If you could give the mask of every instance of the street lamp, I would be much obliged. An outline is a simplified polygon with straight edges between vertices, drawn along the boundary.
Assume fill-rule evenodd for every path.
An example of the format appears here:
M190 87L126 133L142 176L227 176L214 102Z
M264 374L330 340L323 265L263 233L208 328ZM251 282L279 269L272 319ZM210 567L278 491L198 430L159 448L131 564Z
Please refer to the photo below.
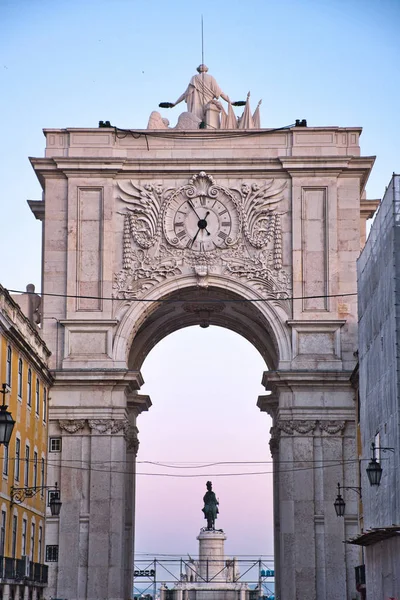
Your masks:
M361 488L359 487L346 486L342 486L341 487L339 483L337 484L338 490L338 494L336 499L334 503L334 507L337 515L339 517L343 517L345 513L345 507L346 505L344 500L340 492L341 490L345 489L349 489L354 491L357 492L360 497L361 497Z
M11 486L11 503L15 502L20 504L27 498L31 498L35 496L40 490L50 490L50 500L49 505L52 516L59 516L62 504L60 497L60 491L56 482L54 486L44 486L26 487L22 488Z
M369 481L371 486L379 486L381 479L383 470L380 464L376 458L376 451L379 450L386 451L390 451L394 453L394 448L384 447L376 447L374 442L371 445L372 453L372 457L370 461L366 470Z
M8 406L5 403L5 396L10 390L9 386L4 382L0 391L3 395L3 403L0 409L0 443L8 446L13 430L15 423L14 419L12 417L11 413L7 411Z

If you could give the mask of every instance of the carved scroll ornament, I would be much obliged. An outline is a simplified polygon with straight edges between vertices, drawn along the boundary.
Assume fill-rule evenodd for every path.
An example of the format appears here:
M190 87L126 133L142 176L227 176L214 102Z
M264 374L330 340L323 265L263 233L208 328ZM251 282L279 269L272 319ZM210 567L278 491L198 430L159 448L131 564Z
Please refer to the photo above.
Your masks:
M243 280L272 299L282 302L290 296L291 285L290 270L283 267L282 243L282 218L289 208L284 204L287 182L272 180L245 182L236 187L228 187L218 184L212 176L202 171L190 178L188 183L175 188L158 183L127 180L117 182L117 198L122 204L119 214L124 215L122 268L115 276L113 288L115 297L122 299L136 298L145 294L147 290L163 280L191 273L200 287L208 287L208 276L217 274Z

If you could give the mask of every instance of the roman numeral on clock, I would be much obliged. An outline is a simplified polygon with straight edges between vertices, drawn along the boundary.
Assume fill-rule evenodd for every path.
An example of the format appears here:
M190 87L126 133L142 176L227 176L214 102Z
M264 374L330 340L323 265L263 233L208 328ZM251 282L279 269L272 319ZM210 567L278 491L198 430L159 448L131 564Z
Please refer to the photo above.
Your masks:
M221 224L222 227L229 227L231 225L230 221L223 221Z
M225 241L226 238L228 237L227 234L222 231L221 230L218 234L218 237Z
M176 233L176 234L179 239L181 239L185 237L186 235L186 231L184 230L182 230Z

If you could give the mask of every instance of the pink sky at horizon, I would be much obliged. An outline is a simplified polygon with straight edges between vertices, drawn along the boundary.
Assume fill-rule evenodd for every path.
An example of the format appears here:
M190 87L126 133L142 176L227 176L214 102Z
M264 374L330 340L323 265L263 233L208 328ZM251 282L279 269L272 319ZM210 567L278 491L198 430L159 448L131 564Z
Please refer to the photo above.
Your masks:
M159 343L148 356L142 370L146 382L141 391L150 395L154 406L138 417L139 445L137 473L166 473L174 475L197 474L194 478L164 477L153 475L137 475L136 553L198 554L196 537L201 527L205 526L202 510L207 480L211 480L220 504L220 513L215 526L224 530L227 535L226 550L229 555L248 555L273 554L272 511L272 462L268 444L271 419L267 414L260 412L256 405L258 395L265 393L260 383L265 364L257 350L237 334L217 327L208 328L190 327L170 335ZM219 461L264 461L268 464L238 464L201 468L197 465ZM141 463L146 460L179 463L180 468L164 468ZM238 475L251 472L264 473L256 475ZM230 473L230 476L217 476L218 473ZM169 403L162 403L166 394Z

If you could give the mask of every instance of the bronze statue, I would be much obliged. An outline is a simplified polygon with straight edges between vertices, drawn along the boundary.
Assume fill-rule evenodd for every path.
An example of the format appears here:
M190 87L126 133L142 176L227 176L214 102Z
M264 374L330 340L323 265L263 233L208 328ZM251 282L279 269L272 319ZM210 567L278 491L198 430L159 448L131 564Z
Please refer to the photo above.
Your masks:
M212 490L212 484L209 480L206 484L207 488L207 491L203 498L204 506L202 510L204 514L204 518L207 519L207 530L215 530L215 522L217 515L219 511L218 506L219 503L214 492Z

